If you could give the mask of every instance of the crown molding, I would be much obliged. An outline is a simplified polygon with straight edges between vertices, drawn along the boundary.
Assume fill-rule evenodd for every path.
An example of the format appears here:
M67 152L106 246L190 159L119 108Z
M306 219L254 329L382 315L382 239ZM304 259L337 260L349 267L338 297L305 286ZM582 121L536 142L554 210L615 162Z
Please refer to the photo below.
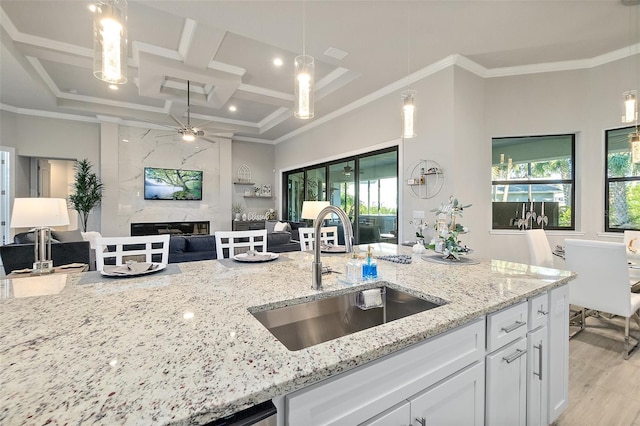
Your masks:
M23 108L19 108L4 104L0 104L0 110L6 111L21 115L35 116L38 117L59 119L63 120L84 122L91 123L99 123L99 120L94 117L84 116L41 110L36 110Z

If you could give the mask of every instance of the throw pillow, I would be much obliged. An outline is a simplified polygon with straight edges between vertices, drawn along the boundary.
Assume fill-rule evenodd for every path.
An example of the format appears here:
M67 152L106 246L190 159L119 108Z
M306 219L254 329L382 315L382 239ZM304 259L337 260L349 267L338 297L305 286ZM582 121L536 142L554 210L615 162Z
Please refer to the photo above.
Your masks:
M274 232L281 232L290 231L291 228L287 222L277 222L274 226Z
M52 238L61 242L69 242L84 241L80 231L77 228L76 230L66 231L61 231L51 230Z

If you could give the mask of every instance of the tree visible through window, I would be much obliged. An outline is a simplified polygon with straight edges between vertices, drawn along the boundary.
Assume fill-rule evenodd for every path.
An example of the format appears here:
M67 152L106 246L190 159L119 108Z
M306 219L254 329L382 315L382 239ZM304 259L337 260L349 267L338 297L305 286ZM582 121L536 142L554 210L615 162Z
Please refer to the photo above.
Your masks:
M605 211L605 231L612 232L622 232L626 230L640 230L640 164L632 162L628 144L628 135L636 130L633 126L619 129L607 130L605 138L606 154Z
M492 139L492 229L574 229L574 160L575 134L497 138Z

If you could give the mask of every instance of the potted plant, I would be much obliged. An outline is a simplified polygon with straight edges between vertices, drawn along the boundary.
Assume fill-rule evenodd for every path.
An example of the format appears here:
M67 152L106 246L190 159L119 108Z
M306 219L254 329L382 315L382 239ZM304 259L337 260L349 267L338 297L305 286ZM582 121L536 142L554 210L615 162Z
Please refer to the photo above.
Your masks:
M241 219L241 214L243 213L244 209L243 205L239 203L235 203L232 207L232 211L235 215L235 220L238 221Z
M86 159L76 161L75 170L75 182L71 185L75 193L69 196L69 201L80 216L83 233L87 231L87 227L88 215L93 208L100 203L103 191L103 185L98 178L92 169L93 165Z

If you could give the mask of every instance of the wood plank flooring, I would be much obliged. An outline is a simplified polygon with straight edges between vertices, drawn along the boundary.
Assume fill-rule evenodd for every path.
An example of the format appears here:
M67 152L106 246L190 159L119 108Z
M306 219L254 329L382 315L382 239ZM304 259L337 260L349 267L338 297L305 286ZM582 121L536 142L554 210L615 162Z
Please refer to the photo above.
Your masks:
M625 361L622 356L624 329L624 320L619 317L611 319L599 317L588 317L586 329L570 340L569 347L569 404L567 409L554 424L558 426L640 426L640 349ZM638 327L632 318L631 333L633 337L638 335Z

